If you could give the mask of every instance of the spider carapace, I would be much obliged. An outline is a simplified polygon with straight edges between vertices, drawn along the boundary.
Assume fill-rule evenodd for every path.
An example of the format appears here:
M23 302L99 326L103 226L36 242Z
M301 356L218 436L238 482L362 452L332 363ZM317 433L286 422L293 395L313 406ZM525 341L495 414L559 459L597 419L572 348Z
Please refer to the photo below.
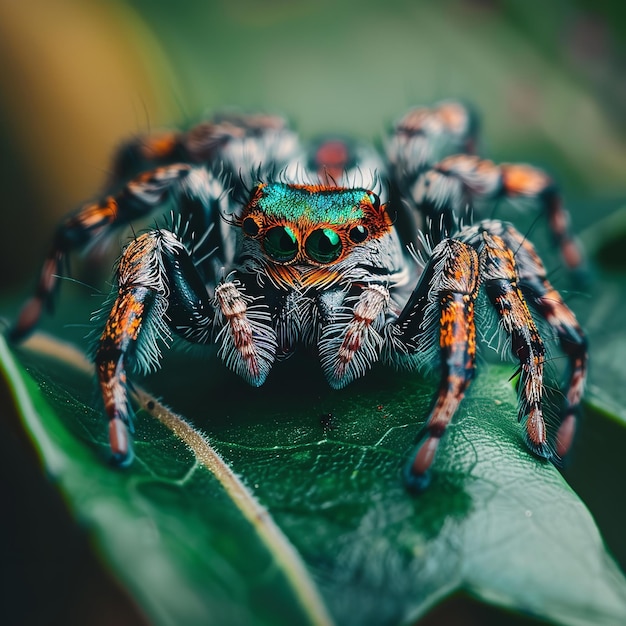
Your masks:
M429 108L414 108L398 121L386 138L384 156L365 143L330 136L304 146L280 116L225 114L187 130L137 138L121 148L114 163L113 193L83 207L61 223L42 270L35 295L25 305L10 335L17 341L32 330L56 291L66 256L151 213L171 208L171 224L136 235L122 253L111 298L103 312L103 327L93 356L109 427L111 452L118 464L130 463L132 455L128 373L159 368L161 349L175 335L195 344L214 344L222 361L254 386L262 385L276 361L287 358L301 344L316 352L330 386L341 389L380 361L405 370L436 369L440 381L426 422L409 457L404 476L409 489L425 488L438 445L474 376L482 310L495 311L499 328L519 365L519 418L528 447L538 456L550 459L562 457L571 445L588 367L586 339L575 317L548 280L544 266L528 239L509 223L485 218L495 202L506 199L543 212L566 267L580 272L583 258L569 230L569 220L553 181L542 171L528 165L496 164L475 155L477 124L474 112L458 102L446 101ZM537 321L557 341L568 362L561 413L554 432L548 432L543 412L545 343Z

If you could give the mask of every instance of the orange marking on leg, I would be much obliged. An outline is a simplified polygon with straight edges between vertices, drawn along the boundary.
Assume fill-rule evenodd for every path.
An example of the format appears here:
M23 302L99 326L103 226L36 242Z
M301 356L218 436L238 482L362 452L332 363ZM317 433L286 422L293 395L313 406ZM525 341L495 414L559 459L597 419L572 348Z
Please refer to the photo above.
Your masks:
M107 321L101 338L101 342L108 341L120 349L124 349L128 343L137 339L142 324L145 307L144 303L137 299L133 290L128 290L117 298Z
M530 410L526 424L526 430L529 440L535 448L540 449L546 444L546 432L545 423L541 411L538 407L534 407Z
M501 169L503 184L508 196L536 196L552 184L552 180L545 173L538 169L528 165L520 164L502 164Z
M260 371L256 346L254 342L252 327L247 317L247 306L245 301L236 286L232 283L223 283L216 288L215 295L221 310L229 326L234 346L244 361L251 375L255 378L259 377Z
M114 197L109 196L100 203L87 205L77 214L71 219L68 225L70 228L78 226L83 229L88 230L111 224L118 218L118 204Z
M158 134L152 135L146 138L141 141L141 154L143 158L150 160L161 159L170 156L176 147L178 142L178 134L174 132L164 132Z
M126 388L127 381L126 374L121 357L115 360L107 360L97 364L97 373L102 396L106 413L110 420L119 419L126 421L128 420L127 409L127 401L128 403Z
M428 437L420 446L413 460L411 467L411 473L418 476L426 474L432 465L436 454L440 439L435 437Z
M574 438L576 427L576 419L574 415L570 414L565 417L558 430L556 441L556 452L558 456L562 458L566 455L570 448Z
M450 132L457 133L463 132L466 128L468 124L468 111L464 106L456 102L446 102L434 109L437 116L449 130Z

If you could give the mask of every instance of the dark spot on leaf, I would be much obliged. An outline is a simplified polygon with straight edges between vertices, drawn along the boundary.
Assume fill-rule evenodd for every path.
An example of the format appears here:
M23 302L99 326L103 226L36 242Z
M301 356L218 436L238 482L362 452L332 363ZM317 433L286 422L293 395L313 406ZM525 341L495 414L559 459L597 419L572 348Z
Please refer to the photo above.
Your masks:
M329 412L320 415L320 424L324 430L333 430L335 427L335 418L333 413Z

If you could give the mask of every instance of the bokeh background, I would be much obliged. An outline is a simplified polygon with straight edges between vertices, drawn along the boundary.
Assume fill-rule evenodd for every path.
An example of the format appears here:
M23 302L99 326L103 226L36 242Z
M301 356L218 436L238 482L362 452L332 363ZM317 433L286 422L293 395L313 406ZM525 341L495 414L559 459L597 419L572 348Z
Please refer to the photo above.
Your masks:
M544 167L560 181L579 232L626 203L626 3L594 0L385 0L265 0L20 0L0 0L0 179L1 198L0 293L3 316L31 289L58 218L98 193L107 175L111 153L125 138L157 128L190 125L219 108L231 105L287 114L305 138L320 132L341 132L378 141L387 127L409 106L457 96L475 105L483 113L483 152L498 161L528 161ZM4 564L2 588L17 614L40 598L56 611L47 623L82 624L137 623L141 621L117 587L98 567L85 537L69 524L58 496L41 484L37 468L19 465L11 438L1 450L1 486L11 514L3 513L2 537L17 550L10 558L0 550ZM38 484L38 492L24 492L24 484ZM623 246L617 251L624 268ZM613 536L624 536L621 525Z
M0 0L0 138L3 239L0 256L0 288L17 291L33 278L58 218L95 194L105 179L112 151L125 137L159 127L188 125L226 104L287 114L304 136L333 130L375 139L410 105L458 96L476 105L483 114L484 152L496 159L530 161L545 167L562 181L569 202L624 197L626 189L626 50L626 9L623 3L592 0L441 0L437 2L398 0L316 0L224 0L173 2L157 0L28 0L21 2Z

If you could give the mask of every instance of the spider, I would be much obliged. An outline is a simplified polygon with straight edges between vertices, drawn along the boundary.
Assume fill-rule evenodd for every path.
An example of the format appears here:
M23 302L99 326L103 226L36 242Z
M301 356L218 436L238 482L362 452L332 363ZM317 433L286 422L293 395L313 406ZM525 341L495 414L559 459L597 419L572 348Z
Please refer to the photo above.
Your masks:
M341 137L325 137L304 146L281 116L225 112L184 132L168 132L135 138L117 151L109 193L100 201L89 203L61 223L42 268L36 293L24 306L10 334L15 341L27 336L52 301L69 252L91 246L117 229L173 203L170 224L135 235L119 258L113 294L103 310L103 327L93 357L108 423L112 459L121 466L132 462L132 422L128 374L158 369L163 345L169 345L174 334L193 344L214 344L223 363L255 387L263 384L276 361L285 360L301 344L316 352L330 387L339 389L365 374L378 361L406 370L438 369L439 383L428 417L405 466L404 477L410 491L425 489L440 441L475 375L477 347L477 312L493 310L519 367L519 417L528 448L539 457L558 460L570 447L586 378L588 346L576 318L546 277L546 270L531 243L510 223L487 218L489 207L502 198L537 206L543 213L566 266L577 272L584 264L554 182L543 172L526 164L495 164L476 155L478 119L469 106L448 100L430 107L413 108L395 124L386 139L383 157L369 145ZM556 433L548 434L543 414L545 343L538 321L557 340L568 362L563 405Z

